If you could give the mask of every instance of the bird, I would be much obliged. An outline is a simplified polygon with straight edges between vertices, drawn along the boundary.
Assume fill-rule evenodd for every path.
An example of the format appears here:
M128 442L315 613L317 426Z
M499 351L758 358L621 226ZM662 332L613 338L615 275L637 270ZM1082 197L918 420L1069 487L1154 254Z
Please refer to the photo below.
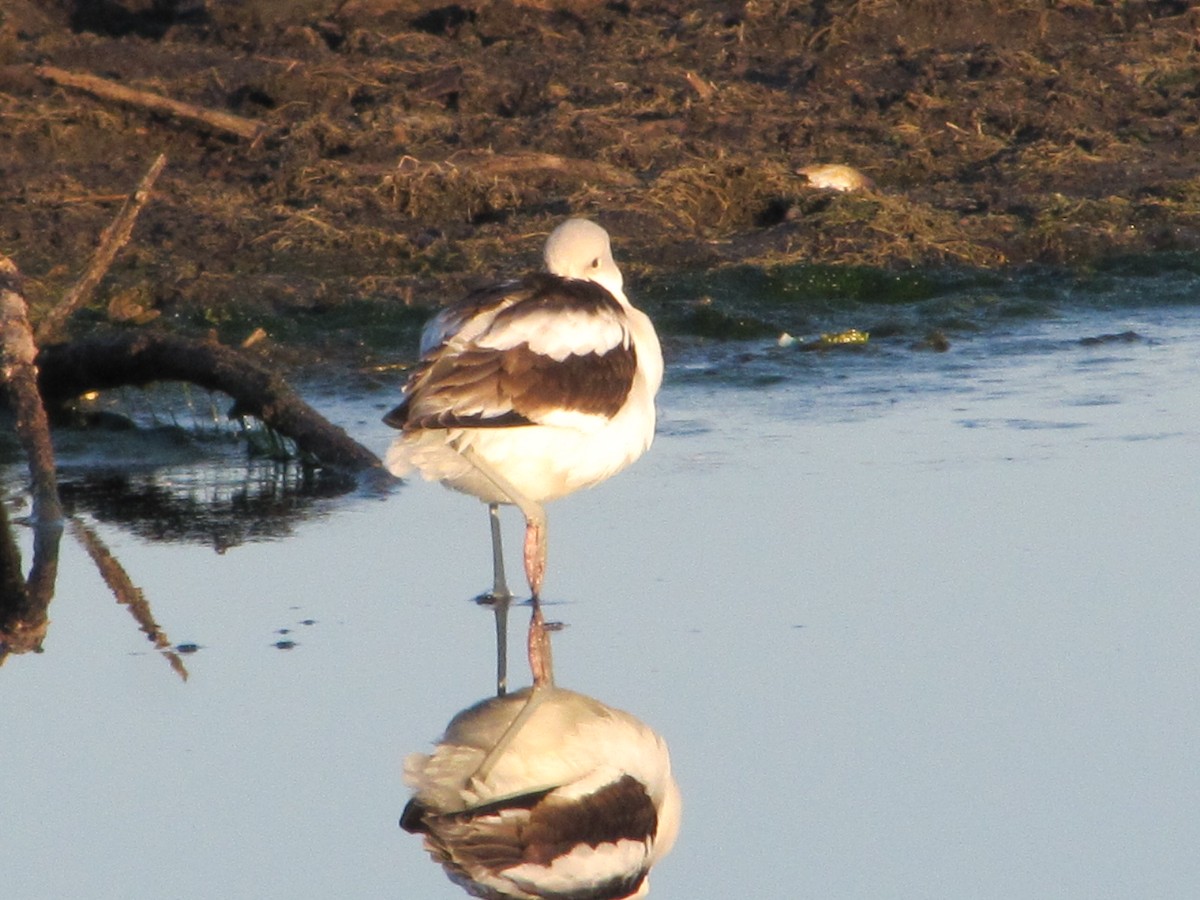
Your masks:
M423 835L425 848L454 882L479 899L619 900L647 896L649 869L670 851L680 827L682 803L665 740L637 718L586 695L553 686L534 686L505 696L486 699L454 716L432 754L411 753L404 762L404 779L413 792L399 823L408 832Z
M540 602L547 553L547 522L543 504L604 481L637 460L653 442L656 420L655 398L663 378L662 348L650 317L629 302L606 229L588 219L569 218L551 232L543 250L545 270L475 291L433 317L422 332L419 361L404 386L402 400L382 421L401 432L386 451L385 466L399 478L415 472L488 503L493 548L493 590L486 596L496 608L498 641L506 627L504 616L511 596L504 578L498 505L517 505L525 519L524 568L531 593L530 658L536 684L549 683L548 673L535 667L549 652ZM506 691L503 656L497 672L497 694Z

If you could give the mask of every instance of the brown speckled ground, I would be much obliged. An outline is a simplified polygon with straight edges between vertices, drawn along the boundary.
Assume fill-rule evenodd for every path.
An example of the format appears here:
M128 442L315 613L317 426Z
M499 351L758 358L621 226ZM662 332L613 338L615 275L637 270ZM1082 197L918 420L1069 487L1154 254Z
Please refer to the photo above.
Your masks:
M35 306L48 306L74 280L118 205L111 195L131 190L159 151L170 159L131 241L102 287L98 311L120 292L165 315L146 327L226 321L228 310L328 310L348 301L432 304L478 278L535 264L545 232L566 213L593 215L612 230L621 264L636 277L675 268L808 261L894 266L945 264L992 267L1031 262L1086 264L1105 255L1200 247L1200 14L1183 2L1083 2L1079 0L865 0L714 2L295 0L10 0L0 14L0 250L19 263ZM255 142L50 83L35 72L37 64L90 73L145 91L263 121L265 133ZM795 169L816 162L848 162L875 180L874 192L844 195L810 189Z

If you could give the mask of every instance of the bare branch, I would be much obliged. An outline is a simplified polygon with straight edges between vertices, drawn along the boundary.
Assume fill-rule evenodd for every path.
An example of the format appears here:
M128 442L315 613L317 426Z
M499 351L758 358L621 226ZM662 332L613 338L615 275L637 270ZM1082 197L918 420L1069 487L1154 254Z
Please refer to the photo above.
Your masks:
M148 170L135 191L127 200L113 221L102 234L99 246L85 272L62 300L39 324L36 337L39 343L45 343L56 338L69 317L88 302L96 287L107 272L120 249L128 242L138 215L148 199L153 185L167 162L165 155L160 154Z
M153 93L131 88L119 83L90 74L70 72L51 66L39 66L34 69L36 75L56 84L85 91L103 99L112 100L203 124L216 130L227 132L252 141L256 140L266 129L266 124L259 120L250 119L185 103Z
M37 349L28 318L28 309L20 288L20 277L17 268L7 257L0 255L0 380L8 389L16 414L16 431L26 453L33 485L34 517L37 523L56 524L61 532L62 508L58 497L54 455L47 418L39 391L36 362Z
M216 343L163 334L136 332L120 332L45 348L38 360L43 394L51 403L71 399L85 392L125 385L143 385L156 381L185 381L232 396L239 413L255 416L330 467L356 472L381 468L380 459L314 410L279 376L237 350Z

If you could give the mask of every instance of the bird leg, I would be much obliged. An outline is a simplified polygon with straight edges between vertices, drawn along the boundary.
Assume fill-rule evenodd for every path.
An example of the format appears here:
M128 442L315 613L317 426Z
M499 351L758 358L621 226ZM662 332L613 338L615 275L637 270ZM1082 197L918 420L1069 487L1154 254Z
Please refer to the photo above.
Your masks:
M511 599L512 595L507 586L503 558L501 525L499 515L499 503L494 503L488 504L493 554L493 587L489 599L502 599L507 600Z
M535 686L530 692L526 701L469 778L469 782L485 782L495 765L519 732L550 692L547 688Z
M546 625L538 598L535 593L532 598L533 608L528 636L528 652L533 681L533 686L524 704L470 777L469 782L478 784L486 781L492 770L522 728L554 687L550 632Z
M549 636L540 607L540 593L546 565L547 551L547 518L542 506L526 497L469 446L463 446L457 451L514 504L520 508L526 520L524 559L527 579L531 592L532 615L527 639L529 660L535 686L553 684L552 663Z
M497 697L504 697L507 691L507 616L509 605L509 599L496 601L494 608L496 640L497 644L496 693Z
M469 446L456 447L457 452L470 463L502 493L509 501L520 509L526 520L525 563L527 580L535 600L539 596L546 563L547 525L545 512L541 505L525 496Z
M527 577L534 599L540 597L542 581L545 573L547 553L546 540L546 523L544 512L539 521L527 517L526 531L524 547L524 560Z
M550 632L546 626L536 593L532 598L533 608L528 637L528 647L529 661L533 677L533 685L528 697L517 714L489 751L471 776L470 781L478 783L484 782L500 758L525 724L554 687Z
M535 689L552 686L554 682L550 632L546 626L540 605L535 595L527 641L529 662Z
M543 514L540 520L527 519L524 555L526 571L530 586L532 611L527 640L529 664L535 688L553 685L553 668L550 635L545 622L540 601L540 590L546 564L546 522Z
M507 586L504 569L499 511L499 504L490 503L489 510L493 550L493 566L494 582L491 594L485 598L494 610L497 648L497 696L502 698L507 692L507 615L512 596Z

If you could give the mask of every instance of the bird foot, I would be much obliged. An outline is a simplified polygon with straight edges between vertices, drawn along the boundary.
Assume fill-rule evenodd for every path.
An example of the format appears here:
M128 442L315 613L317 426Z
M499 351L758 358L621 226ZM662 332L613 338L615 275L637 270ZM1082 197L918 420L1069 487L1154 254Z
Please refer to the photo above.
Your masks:
M471 599L478 605L490 608L495 608L503 604L511 604L514 599L514 595L510 592L497 592L493 590L484 592Z

